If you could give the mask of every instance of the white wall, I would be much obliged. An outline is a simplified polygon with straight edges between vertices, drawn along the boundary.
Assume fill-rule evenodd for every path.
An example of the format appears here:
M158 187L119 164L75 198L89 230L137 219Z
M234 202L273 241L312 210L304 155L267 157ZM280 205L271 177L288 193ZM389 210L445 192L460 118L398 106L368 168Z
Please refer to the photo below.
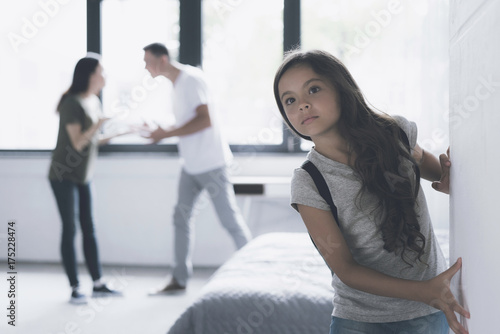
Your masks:
M143 155L137 154L99 156L94 181L94 205L99 246L102 262L112 264L153 265L166 266L172 264L172 213L176 198L176 190L179 171L179 162L176 155L159 154ZM8 219L17 220L17 258L21 261L60 262L59 250L61 225L56 205L47 177L49 165L49 154L40 154L36 156L0 157L0 261L7 259L5 241ZM299 215L289 206L289 179L294 169L304 161L305 155L240 154L235 157L234 182L257 181L265 184L265 196L237 196L238 203L254 235L276 231L306 231ZM234 251L232 240L219 224L209 199L205 197L198 203L199 215L195 221L196 235L193 259L195 266L218 266L231 256ZM422 182L436 227L447 228L448 197L432 190L427 182ZM79 261L83 260L79 235L77 236Z
M471 333L498 333L498 325L496 321L499 313L500 287L498 283L500 275L499 253L500 225L498 221L498 202L500 151L497 144L500 140L500 46L497 39L500 34L500 2L493 0L474 0L460 1L456 0L451 2L450 23L450 131L452 170L452 183L450 209L451 224L450 231L450 250L452 263L458 256L463 258L462 275L453 280L456 287L461 283L461 300L471 312L471 320L462 319Z
M102 262L114 264L157 265L165 266L172 263L172 229L171 219L176 198L176 190L179 171L179 161L176 155L133 155L103 156L99 158L94 183L94 204L98 240ZM36 157L0 157L0 261L6 259L5 239L8 219L17 220L17 260L22 261L60 262L59 250L61 225L56 205L47 177L49 165L49 154ZM254 235L275 231L306 231L299 217L289 205L289 179L294 168L304 160L304 155L278 157L270 155L248 155L237 156L234 171L237 176L236 181L253 181L252 176L265 183L265 196L238 196L237 200ZM214 266L222 264L234 251L233 242L218 221L208 198L204 197L198 203L199 214L196 220L196 238L193 259L195 265ZM79 261L83 259L78 235Z

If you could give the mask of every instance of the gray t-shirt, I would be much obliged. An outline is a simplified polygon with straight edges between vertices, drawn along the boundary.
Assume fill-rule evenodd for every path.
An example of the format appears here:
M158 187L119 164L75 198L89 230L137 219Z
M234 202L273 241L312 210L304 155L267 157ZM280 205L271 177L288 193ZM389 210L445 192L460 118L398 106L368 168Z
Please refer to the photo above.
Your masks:
M434 277L446 269L445 259L434 234L423 190L420 187L416 208L422 233L426 240L424 253L422 259L428 266L419 262L413 264L413 268L405 263L400 256L382 249L384 245L378 225L383 217L373 214L377 201L374 194L366 193L362 196L357 196L361 186L361 182L356 172L349 166L325 157L312 148L307 157L318 169L326 180L338 212L339 223L344 237L351 252L357 263L393 277L416 280L426 280ZM334 274L331 282L334 289L333 310L332 315L341 318L365 322L390 322L408 320L438 312L438 310L423 303L401 299L378 296L348 287ZM329 211L330 207L320 195L310 175L300 167L293 172L291 203L296 210L298 204ZM412 148L416 146L417 129L415 124L400 116L394 116L398 124L406 133Z

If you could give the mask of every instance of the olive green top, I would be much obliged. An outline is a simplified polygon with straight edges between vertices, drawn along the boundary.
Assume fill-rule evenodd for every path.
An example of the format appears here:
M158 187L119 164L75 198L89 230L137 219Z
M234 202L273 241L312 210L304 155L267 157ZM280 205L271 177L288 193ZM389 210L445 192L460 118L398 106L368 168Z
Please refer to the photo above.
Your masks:
M93 95L86 98L82 98L76 95L70 94L63 98L59 108L60 119L57 143L52 155L52 159L49 174L49 179L57 181L68 180L80 184L84 184L89 182L93 176L94 164L97 158L98 150L98 130L92 137L86 147L79 153L73 146L66 128L67 124L80 124L82 133L88 130L97 121L101 111L101 104L97 96Z

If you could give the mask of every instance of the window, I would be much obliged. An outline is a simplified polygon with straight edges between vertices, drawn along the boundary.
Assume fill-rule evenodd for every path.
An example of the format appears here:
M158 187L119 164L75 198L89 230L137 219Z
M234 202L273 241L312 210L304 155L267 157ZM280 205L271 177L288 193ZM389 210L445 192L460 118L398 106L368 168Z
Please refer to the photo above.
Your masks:
M108 132L120 131L128 125L146 123L167 126L173 123L169 93L171 85L167 79L152 79L144 68L142 47L156 41L166 43L175 60L180 52L195 53L194 59L201 62L214 96L222 127L234 150L245 150L240 145L279 151L293 151L293 142L284 127L273 97L272 84L274 73L282 60L283 50L300 40L303 49L320 48L332 52L346 63L371 104L391 114L400 114L418 122L421 144L434 153L445 151L447 142L447 122L443 114L448 108L448 4L448 0L403 2L393 0L337 1L313 0L197 0L181 3L189 8L180 23L181 0L129 0L73 1L69 2L26 0L12 3L8 11L1 11L0 23L8 35L1 42L1 74L10 79L0 82L1 101L5 104L0 119L0 150L51 150L55 146L58 124L55 108L61 95L70 85L73 70L77 60L85 55L88 41L89 48L102 54L107 83L102 93L104 112L113 118L103 129ZM136 134L115 138L105 150L174 150L176 145L143 145L148 141ZM202 41L180 36L183 23L185 31L198 29L201 18ZM102 23L87 26L87 2L90 10L89 21ZM190 15L190 10L199 11L201 5L201 17ZM176 139L168 139L165 144L174 144ZM300 30L294 22L302 21ZM310 146L302 142L302 150Z
M70 86L74 67L77 61L86 54L86 1L54 2L32 0L9 2L9 9L0 10L0 24L4 33L0 43L0 72L3 78L0 82L0 99L2 106L0 116L0 150L51 150L55 147L58 130L58 116L55 109L61 96Z
M448 0L395 1L391 0L337 1L302 0L302 44L304 49L320 48L328 51L339 57L348 67L368 101L376 108L390 114L398 114L418 123L418 142L425 149L436 155L445 152L449 143L447 123L449 63L448 52L449 41L448 32ZM448 199L433 191L426 191L427 202L436 228L448 229ZM307 148L311 143L302 143L302 148ZM424 190L431 189L429 185L423 184Z
M419 125L419 143L426 149L436 154L444 152L449 142L447 138L448 124L443 116L448 107L448 4L447 0L433 1L429 0L405 2L386 0L352 1L344 0L327 2L319 0L302 0L302 49L320 48L330 52L340 58L347 66L370 103L376 108L390 114L398 114L414 121Z
M275 103L272 89L274 74L282 60L283 54L283 0L261 1L238 1L204 0L202 9L203 53L203 68L207 76L216 104L223 128L230 144L237 145L280 145L283 141L283 127L281 117Z
M113 118L105 124L104 131L110 133L124 131L131 125L138 125L146 123L153 127L160 125L166 127L174 123L169 96L172 84L164 77L152 78L147 71L143 59L144 53L143 48L147 45L154 42L160 42L166 45L173 59L177 58L179 47L179 0L103 0L101 4L102 40L102 54L103 64L106 74L106 85L102 91L103 111ZM150 142L136 134L132 134L114 138L111 144L142 144ZM175 142L174 138L165 142Z

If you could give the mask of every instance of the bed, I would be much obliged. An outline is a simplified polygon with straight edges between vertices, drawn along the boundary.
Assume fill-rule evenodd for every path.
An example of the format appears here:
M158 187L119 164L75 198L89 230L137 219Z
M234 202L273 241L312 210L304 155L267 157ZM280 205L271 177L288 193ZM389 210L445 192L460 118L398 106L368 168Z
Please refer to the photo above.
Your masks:
M333 292L331 285L331 273L313 245L307 233L269 233L257 237L236 253L216 271L201 291L196 301L184 311L171 328L167 334L307 334L327 333L331 319ZM448 252L449 230L435 230L436 236L445 256L447 262L449 262Z
M307 233L269 233L257 237L236 253L216 271L201 291L196 301L184 311L168 332L168 334L248 334L252 333L267 334L324 333L328 331L331 318L333 290L331 286L331 273L312 244Z

